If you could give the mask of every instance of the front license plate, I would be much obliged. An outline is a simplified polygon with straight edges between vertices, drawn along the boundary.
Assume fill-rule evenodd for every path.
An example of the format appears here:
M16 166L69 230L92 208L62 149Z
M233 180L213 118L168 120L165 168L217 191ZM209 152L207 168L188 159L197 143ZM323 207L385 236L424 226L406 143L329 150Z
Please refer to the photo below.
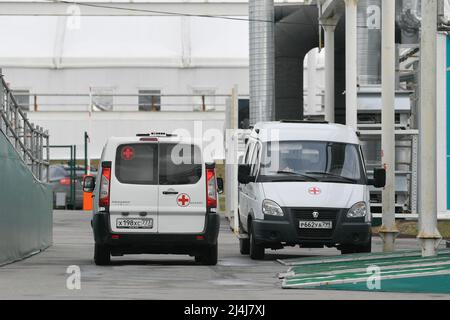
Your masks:
M120 229L152 229L153 227L153 219L151 218L120 218L116 220L116 227Z
M299 221L299 228L302 229L332 229L332 221Z

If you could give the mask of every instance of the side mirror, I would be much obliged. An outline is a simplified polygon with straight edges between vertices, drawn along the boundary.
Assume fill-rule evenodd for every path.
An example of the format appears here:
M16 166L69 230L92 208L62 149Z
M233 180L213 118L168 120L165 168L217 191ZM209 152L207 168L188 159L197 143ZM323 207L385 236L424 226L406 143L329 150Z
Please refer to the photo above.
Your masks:
M86 175L83 179L83 191L86 192L93 192L95 187L95 177L91 175Z
M386 170L383 168L375 168L374 171L373 179L369 179L369 184L372 185L377 188L381 188L385 187L386 181Z
M224 185L223 178L219 178L219 177L216 179L217 183L217 190L218 194L222 194L224 191Z
M255 181L254 177L250 176L250 172L251 168L250 165L244 164L238 166L238 179L239 183L243 184L247 184Z

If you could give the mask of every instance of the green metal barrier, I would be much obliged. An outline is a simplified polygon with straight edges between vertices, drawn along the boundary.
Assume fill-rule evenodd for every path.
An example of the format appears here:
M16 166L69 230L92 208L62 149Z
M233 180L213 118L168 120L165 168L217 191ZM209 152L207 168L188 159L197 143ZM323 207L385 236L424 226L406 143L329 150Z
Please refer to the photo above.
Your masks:
M1 130L0 131L0 265L21 259L38 252L52 245L52 191L48 185L37 180L30 170Z

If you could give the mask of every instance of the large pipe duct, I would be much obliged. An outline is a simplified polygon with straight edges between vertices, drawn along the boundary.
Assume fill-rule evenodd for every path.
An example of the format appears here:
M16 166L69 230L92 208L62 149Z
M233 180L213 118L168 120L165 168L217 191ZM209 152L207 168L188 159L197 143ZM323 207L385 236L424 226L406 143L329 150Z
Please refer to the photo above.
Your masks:
M250 33L249 38L250 95L250 124L253 125L260 121L269 121L274 119L274 92L275 88L274 79L275 51L274 30L275 26L274 21L274 0L249 0L249 19L250 17L249 29Z
M381 82L381 0L359 0L357 14L357 30L358 62L358 81L360 86L375 85L379 85Z

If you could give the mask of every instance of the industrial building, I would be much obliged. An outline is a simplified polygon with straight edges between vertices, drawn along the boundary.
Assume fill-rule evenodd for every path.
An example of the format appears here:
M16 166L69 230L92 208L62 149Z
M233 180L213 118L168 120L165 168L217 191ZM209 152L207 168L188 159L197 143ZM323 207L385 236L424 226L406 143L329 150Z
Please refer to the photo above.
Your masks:
M0 265L21 260L54 245L53 222L65 220L59 211L53 211L51 200L57 201L49 188L50 164L73 164L70 179L71 193L75 193L75 166L94 163L97 167L107 138L132 136L154 132L183 132L189 135L203 137L213 129L223 133L210 155L223 171L225 189L220 209L230 237L239 234L239 203L238 162L230 159L242 161L250 129L259 122L291 120L328 122L346 125L356 131L361 143L367 176L371 179L377 167L386 169L386 187L380 188L370 187L370 209L377 232L376 250L392 254L400 244L402 249L417 249L425 257L434 257L445 245L445 240L437 226L438 221L450 220L450 77L450 0L268 0L74 1L20 1L0 1L0 66L2 81L0 92L0 156L8 160L0 164L0 200L0 241L10 243L4 248L0 245ZM397 227L397 221L417 223L417 234L405 245L396 238L402 234ZM37 212L32 221L23 222L33 209ZM231 266L237 259L228 252ZM13 186L16 175L19 183Z

